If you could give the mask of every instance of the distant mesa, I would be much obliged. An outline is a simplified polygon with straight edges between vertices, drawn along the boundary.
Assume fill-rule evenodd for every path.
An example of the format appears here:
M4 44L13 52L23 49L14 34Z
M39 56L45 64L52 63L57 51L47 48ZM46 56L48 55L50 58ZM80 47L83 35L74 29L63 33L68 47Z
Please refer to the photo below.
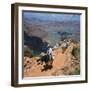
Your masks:
M23 30L29 35L27 36L35 36L43 39L43 38L47 37L48 33L44 30L44 28L39 26L32 23L30 23L24 22Z
M61 31L57 32L59 35L72 35L72 33L66 32L59 32Z

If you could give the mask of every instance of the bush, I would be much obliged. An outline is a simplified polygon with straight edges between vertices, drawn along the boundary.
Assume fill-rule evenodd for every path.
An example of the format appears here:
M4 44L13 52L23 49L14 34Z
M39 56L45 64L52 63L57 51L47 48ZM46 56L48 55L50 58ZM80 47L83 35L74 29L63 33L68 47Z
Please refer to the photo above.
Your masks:
M75 47L74 49L73 47L72 54L76 59L80 59L80 48L79 47Z
M80 68L76 68L75 71L75 75L79 75L80 73Z
M26 47L28 48L24 48L24 56L31 57L29 58L33 57L32 49L31 51L30 48Z
M80 68L75 68L75 70L70 72L69 71L69 75L80 75Z

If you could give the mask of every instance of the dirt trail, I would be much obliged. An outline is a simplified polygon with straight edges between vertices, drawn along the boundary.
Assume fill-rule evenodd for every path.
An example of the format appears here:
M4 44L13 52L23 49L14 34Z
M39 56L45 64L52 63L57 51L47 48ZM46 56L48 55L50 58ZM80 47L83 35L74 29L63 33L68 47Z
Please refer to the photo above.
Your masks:
M53 65L54 67L59 68L63 66L66 59L66 55L65 54L61 54L63 53L59 50L57 50L57 52L55 56L55 61L54 59Z

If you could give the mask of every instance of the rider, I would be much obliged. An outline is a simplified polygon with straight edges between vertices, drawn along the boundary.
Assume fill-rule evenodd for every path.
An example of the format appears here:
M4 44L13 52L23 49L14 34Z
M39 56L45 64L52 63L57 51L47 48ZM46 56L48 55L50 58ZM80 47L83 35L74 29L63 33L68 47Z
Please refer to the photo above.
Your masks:
M47 53L49 60L52 60L52 49L50 45L47 51Z

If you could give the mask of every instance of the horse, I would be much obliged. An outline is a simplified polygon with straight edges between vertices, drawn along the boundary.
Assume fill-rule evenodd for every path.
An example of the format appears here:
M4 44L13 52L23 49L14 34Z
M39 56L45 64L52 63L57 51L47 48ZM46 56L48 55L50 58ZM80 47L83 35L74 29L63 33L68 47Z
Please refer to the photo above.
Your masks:
M46 55L42 56L38 61L37 59L38 64L44 65L43 66L44 68L40 71L44 71L45 69L45 71L52 68L54 66L52 66L54 58L53 60L53 57L48 55L47 53ZM49 58L51 57L51 59Z

